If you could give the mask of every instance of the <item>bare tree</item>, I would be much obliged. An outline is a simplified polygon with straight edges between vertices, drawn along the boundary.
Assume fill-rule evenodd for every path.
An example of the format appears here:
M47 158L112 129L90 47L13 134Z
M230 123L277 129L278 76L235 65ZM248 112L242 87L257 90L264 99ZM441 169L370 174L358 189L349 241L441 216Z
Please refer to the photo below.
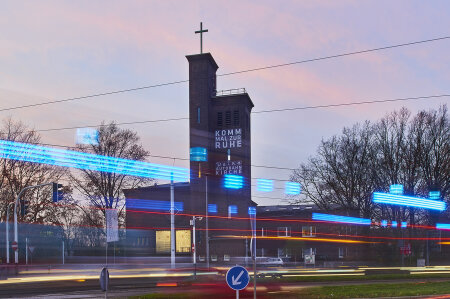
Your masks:
M346 210L350 213L363 216L370 216L372 203L369 196L373 188L368 177L372 176L371 165L374 153L372 148L373 140L372 127L368 121L362 125L356 125L351 128L344 128L341 136L334 136L328 140L323 140L320 145L316 156L309 159L308 163L302 164L300 168L294 171L291 179L302 184L302 189L307 198L323 209L330 210L337 206Z
M66 173L66 169L49 165L15 160L3 158L0 158L0 193L1 197L0 206L0 214L2 219L6 219L6 212L7 206L15 200L21 190L25 187L45 183L56 182L64 177ZM23 194L22 199L28 205L27 212L23 215L19 212L19 220L30 223L60 224L59 220L55 217L62 209L52 203L52 197L51 186L37 189L30 189ZM40 137L36 131L30 129L20 122L16 122L9 118L4 120L0 130L0 139L24 143L36 144L40 142Z
M420 209L382 205L374 205L371 198L373 191L388 191L391 184L404 184L405 194L427 197L430 190L439 189L443 198L448 201L450 186L450 136L447 109L445 105L437 111L422 111L413 117L406 108L390 113L375 124L365 123L344 129L341 135L322 141L316 154L294 171L291 179L301 183L304 194L303 200L312 201L321 208L326 210L339 209L361 216L396 221L407 221L412 224L425 221L424 217L431 213Z
M74 187L81 193L84 199L92 206L88 208L81 206L84 212L84 216L91 226L101 226L104 220L100 215L105 213L103 209L112 208L118 209L120 218L123 222L124 214L124 197L122 191L123 189L134 188L145 183L149 183L150 179L116 173L104 172L89 170L77 170L72 172L71 179L74 183ZM139 144L139 138L136 132L126 129L121 129L114 123L101 126L98 131L98 144L82 145L77 146L79 151L112 157L142 161L148 156L148 152ZM97 212L92 212L91 207L98 208Z

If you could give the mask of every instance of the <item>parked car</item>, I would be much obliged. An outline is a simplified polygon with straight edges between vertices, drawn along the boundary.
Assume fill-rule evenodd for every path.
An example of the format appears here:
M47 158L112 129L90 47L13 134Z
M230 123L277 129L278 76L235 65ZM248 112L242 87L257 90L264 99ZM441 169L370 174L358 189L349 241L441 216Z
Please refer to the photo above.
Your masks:
M274 257L257 257L256 261L258 265L271 266L283 266L284 264L282 258Z

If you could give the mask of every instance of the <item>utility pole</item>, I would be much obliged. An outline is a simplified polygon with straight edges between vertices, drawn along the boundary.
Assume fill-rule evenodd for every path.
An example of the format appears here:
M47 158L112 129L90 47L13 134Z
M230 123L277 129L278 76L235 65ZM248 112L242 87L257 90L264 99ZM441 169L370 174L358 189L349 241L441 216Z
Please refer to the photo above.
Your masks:
M6 222L6 252L7 262L9 265L10 261L10 257L9 242L9 216L10 206L14 203L9 203L7 207Z
M208 177L209 176L205 175L205 191L206 211L206 233L205 231L206 237L206 265L209 270L210 264L210 259L209 240L209 225L208 206Z
M171 236L171 268L175 268L175 231L174 210L174 190L173 173L171 174L170 193L170 215L171 233L170 238Z
M196 250L197 252L196 245L196 220L202 220L202 217L195 216L194 215L192 219L193 233L193 242L192 247L193 255L194 273L194 280L196 277L196 263L197 265L196 258Z

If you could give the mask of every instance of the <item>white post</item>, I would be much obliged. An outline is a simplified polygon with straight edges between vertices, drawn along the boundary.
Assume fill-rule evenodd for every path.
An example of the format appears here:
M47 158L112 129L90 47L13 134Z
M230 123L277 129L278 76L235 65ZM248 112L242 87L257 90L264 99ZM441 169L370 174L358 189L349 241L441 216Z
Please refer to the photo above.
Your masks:
M18 196L16 203L15 201L14 212L14 240L18 247L18 232L17 215L17 202L19 199L19 197ZM15 263L18 264L18 254L19 248L16 249L14 253L15 255Z
M62 244L62 263L64 266L65 262L65 244L63 239Z
M28 236L26 239L26 264L28 264Z
M239 299L239 290L236 290L236 299Z
M174 212L174 192L173 173L172 176L170 186L170 213L171 233L171 268L175 268L175 231Z
M197 217L193 216L193 252L194 250L193 254L193 258L194 268L196 265L196 229L195 222L195 218Z
M108 243L106 240L106 247L105 256L105 260L106 266L104 267L107 267L108 263Z
M206 265L209 270L210 265L210 261L209 242L209 225L208 206L208 182L207 175L205 175L205 192L206 210L206 233L205 231L206 237L206 260L207 258Z
M253 280L254 288L254 299L256 299L256 207L255 209L255 213L251 215L250 216L251 225L252 233L252 252L253 266L254 282Z
M10 261L10 257L9 242L9 210L10 208L8 204L7 208L6 225L6 252L7 262L9 265Z

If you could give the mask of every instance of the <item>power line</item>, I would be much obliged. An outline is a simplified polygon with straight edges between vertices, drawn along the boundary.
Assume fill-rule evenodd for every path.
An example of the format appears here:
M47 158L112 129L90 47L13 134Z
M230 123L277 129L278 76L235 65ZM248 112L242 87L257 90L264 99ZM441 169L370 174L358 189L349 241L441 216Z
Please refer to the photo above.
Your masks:
M264 110L252 112L252 114L257 114L277 112L282 112L300 110L308 110L313 109L328 108L350 106L356 105L371 104L391 102L404 101L426 99L432 99L445 97L449 97L450 94L442 94L440 95L434 95L414 97L399 98L380 100L369 100L365 101L344 103L332 104L309 106L288 108L272 109L268 110ZM179 118L171 118L155 120L138 121L132 122L114 123L117 125L126 125L148 123L166 122L171 121L188 120L190 117L181 117ZM95 125L90 125L78 126L59 128L54 128L34 130L34 131L39 132L43 132L65 130L90 127L101 127L109 125L107 124L99 124Z
M332 55L309 59L267 66L220 74L217 75L218 77L223 76L227 76L252 72L283 67L306 63L325 60L366 53L385 50L402 47L426 43L445 40L450 38L450 35L441 37L399 44L381 47L363 50L355 51ZM100 93L83 96L69 98L38 103L5 108L0 109L0 112L46 105L66 102L97 97L141 90L184 83L191 81L187 79L185 80L181 80L145 86L133 88L119 90Z
M323 108L340 107L344 106L361 105L366 104L383 103L390 102L405 101L423 99L431 99L436 98L449 97L450 94L442 94L440 95L436 95L424 96L414 97L398 98L382 100L371 100L356 102L345 103L333 104L320 105L310 106L298 107L288 108L274 109L257 111L251 113L255 114L264 113L281 112L299 110L303 110Z
M366 53L378 51L391 49L401 47L415 45L425 43L439 41L444 40L450 38L450 36L441 37L430 39L405 43L394 45L381 47L370 49L363 50L350 52L339 54L326 56L322 57L303 60L292 62L274 65L256 68L239 71L232 72L219 75L217 76L225 76L245 73L263 70L276 68L288 66L305 63L343 57L353 55Z

